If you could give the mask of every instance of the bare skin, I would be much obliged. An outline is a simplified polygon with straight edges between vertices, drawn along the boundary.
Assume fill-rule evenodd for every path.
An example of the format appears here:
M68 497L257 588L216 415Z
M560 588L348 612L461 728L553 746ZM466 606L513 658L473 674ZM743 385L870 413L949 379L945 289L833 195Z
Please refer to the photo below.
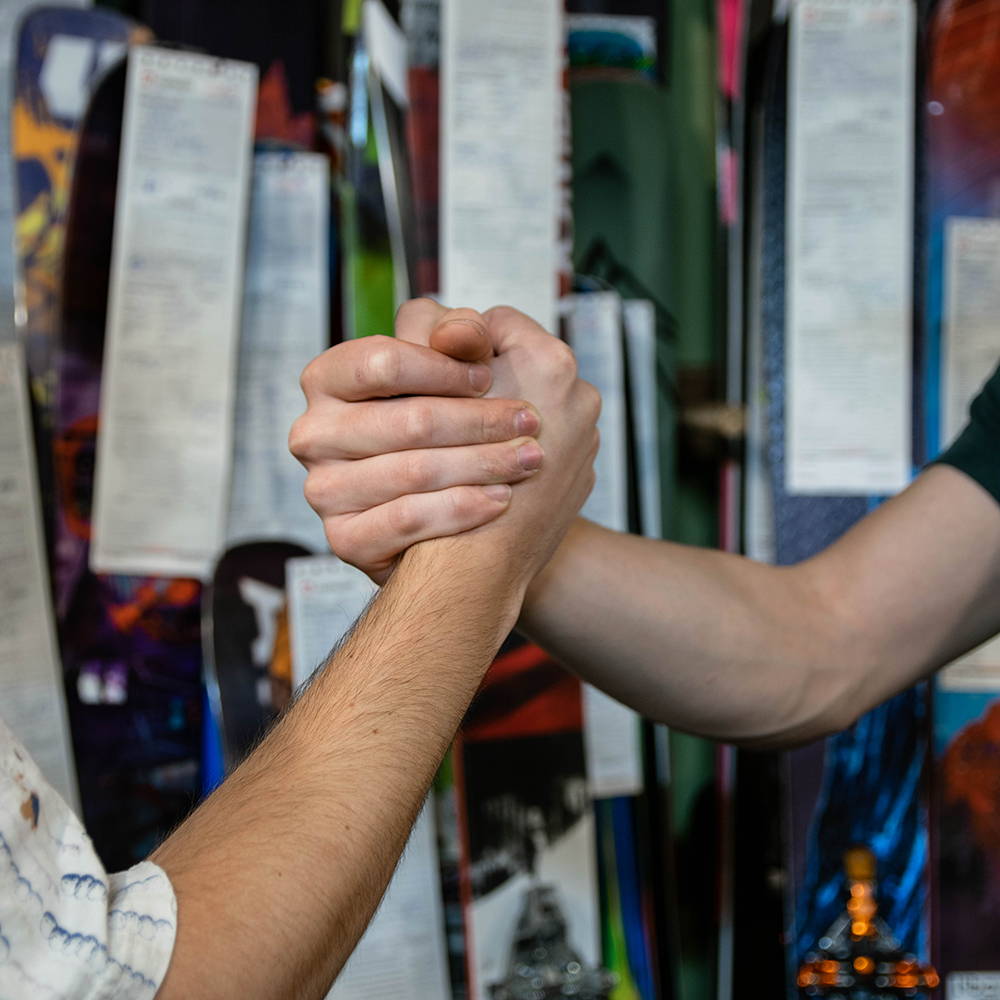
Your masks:
M842 728L869 709L1000 631L1000 505L973 480L951 467L934 466L818 556L793 567L776 568L728 554L614 533L578 518L555 555L527 591L519 626L582 676L643 713L681 729L750 746L775 746L810 740ZM429 392L455 358L484 360L497 372L488 395L532 400L523 379L536 378L547 362L535 340L507 359L524 318L507 309L457 315L425 300L406 305L397 319L398 384L408 384L413 346L421 347L421 391ZM354 468L372 505L329 536L334 552L376 577L406 549L411 535L370 530L381 505L411 501L368 459ZM406 452L444 464L451 448L463 448L467 484L487 450L476 433L462 435L454 413L481 400L452 399L449 406L424 398L435 437L410 434ZM353 441L368 439L376 422L371 406L353 403L344 410L336 430L322 431L314 447L351 450ZM425 493L414 538L447 533L454 523L444 506ZM338 389L324 366L336 362L336 355L316 361L316 379ZM498 517L480 500L467 511L470 520ZM330 499L320 485L311 499L322 516ZM371 398L362 378L351 385L355 398ZM393 384L382 381L380 395L393 396ZM490 359L483 343L484 329L496 356ZM383 409L378 420L393 420Z
M599 401L595 389L578 379L571 356L557 353L559 372L529 383L553 463L527 480L519 494L502 505L505 516L460 535L417 543L397 562L381 593L300 699L235 773L151 856L169 875L178 900L178 932L174 954L158 1000L209 996L215 1000L323 997L356 943L382 895L431 780L482 677L515 621L529 583L552 555L592 487ZM399 519L401 532L420 532L416 520ZM454 518L460 507L444 494L440 499ZM310 431L296 431L308 451Z
M780 746L811 740L844 728L865 712L1000 631L1000 506L962 472L944 466L928 469L908 489L863 520L823 553L796 566L779 568L720 552L608 532L580 517L554 559L531 586L520 626L595 684L648 715L685 730L748 746Z
M432 304L434 316L418 314L414 329L437 320L438 334L461 362L425 348L381 336L347 342L329 350L308 366L301 378L309 409L291 429L289 448L309 469L305 496L321 516L333 551L354 540L354 554L377 583L382 583L400 552L415 541L458 533L493 519L505 510L511 495L505 486L530 478L541 465L543 452L535 438L542 424L536 407L520 399L481 398L495 378L492 369L483 362L494 353L481 318L470 310L445 311ZM444 398L431 401L420 397L430 393Z

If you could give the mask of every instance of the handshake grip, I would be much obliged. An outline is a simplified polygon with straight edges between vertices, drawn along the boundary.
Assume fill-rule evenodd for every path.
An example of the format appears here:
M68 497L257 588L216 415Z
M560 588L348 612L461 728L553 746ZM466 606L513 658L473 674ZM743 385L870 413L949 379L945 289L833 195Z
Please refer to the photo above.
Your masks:
M383 584L401 554L416 542L455 535L494 523L496 538L507 535L502 551L520 551L522 541L530 541L532 551L550 553L592 488L599 395L579 378L572 350L525 315L505 306L481 314L471 309L447 309L425 298L404 304L396 317L395 337L374 336L336 345L309 364L301 379L308 409L291 428L289 448L307 470L305 497L323 521L327 539L334 553Z

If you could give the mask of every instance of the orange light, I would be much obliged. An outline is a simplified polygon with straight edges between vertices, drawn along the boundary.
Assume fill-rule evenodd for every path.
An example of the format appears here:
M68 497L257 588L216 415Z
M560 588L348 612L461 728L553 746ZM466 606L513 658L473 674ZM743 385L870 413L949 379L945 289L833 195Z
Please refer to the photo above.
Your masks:
M868 932L868 923L865 921L860 920L852 922L851 929L852 935L856 937L864 937Z
M855 883L851 885L850 890L851 895L857 897L865 894L866 888L862 883Z
M869 974L874 970L875 964L871 958L860 956L853 961L854 969L860 974L865 975Z
M821 962L819 966L821 972L828 974L835 973L838 971L838 963L834 960L829 960L829 959Z
M925 982L928 988L935 989L940 983L940 979L936 972L932 969L930 969L925 972Z

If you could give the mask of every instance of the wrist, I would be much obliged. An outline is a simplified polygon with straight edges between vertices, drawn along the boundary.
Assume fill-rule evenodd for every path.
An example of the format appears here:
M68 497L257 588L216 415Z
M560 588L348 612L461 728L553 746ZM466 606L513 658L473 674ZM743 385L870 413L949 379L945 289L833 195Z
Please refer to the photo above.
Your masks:
M497 539L478 530L431 540L412 546L401 558L387 586L410 589L424 597L438 592L449 611L453 609L471 625L496 634L501 643L516 624L530 579L523 565L500 546Z
M528 583L523 601L520 620L522 628L531 628L532 624L539 615L544 616L544 608L546 604L558 599L556 594L566 577L566 567L573 556L573 552L586 545L586 534L594 525L583 517L577 516L571 524L555 552L545 565L540 569Z

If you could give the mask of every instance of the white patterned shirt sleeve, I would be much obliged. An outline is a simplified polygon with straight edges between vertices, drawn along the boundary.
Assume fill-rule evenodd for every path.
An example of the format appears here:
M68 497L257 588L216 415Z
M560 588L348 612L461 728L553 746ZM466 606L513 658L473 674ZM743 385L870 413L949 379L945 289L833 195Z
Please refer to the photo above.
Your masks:
M155 996L169 965L176 933L176 901L170 881L160 868L147 860L123 873L106 874L79 819L51 786L5 724L0 719L0 1000L112 1000L148 1000Z

